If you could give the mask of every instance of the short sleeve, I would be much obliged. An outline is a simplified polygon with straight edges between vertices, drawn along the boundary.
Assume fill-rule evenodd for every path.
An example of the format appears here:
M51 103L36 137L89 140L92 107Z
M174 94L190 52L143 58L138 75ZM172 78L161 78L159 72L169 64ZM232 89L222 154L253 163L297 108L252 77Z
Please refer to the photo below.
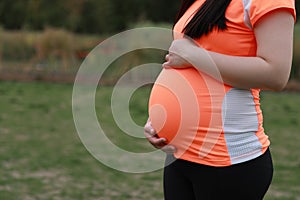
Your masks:
M295 4L295 0L253 0L251 1L250 10L250 22L253 28L255 24L261 17L262 17L270 12L274 11L278 9L283 9L289 11L293 16L296 22L296 15Z

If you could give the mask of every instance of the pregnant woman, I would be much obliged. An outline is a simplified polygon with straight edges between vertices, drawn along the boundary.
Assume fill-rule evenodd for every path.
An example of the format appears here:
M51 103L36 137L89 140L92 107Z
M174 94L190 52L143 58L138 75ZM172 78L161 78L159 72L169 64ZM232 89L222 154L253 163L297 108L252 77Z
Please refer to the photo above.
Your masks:
M258 200L263 198L268 189L272 179L273 171L272 161L269 149L270 141L263 128L263 116L260 107L260 99L259 94L262 89L279 91L283 89L288 80L291 68L293 41L293 31L295 19L295 0L183 0L174 27L174 40L171 45L161 73L154 84L149 101L149 119L145 127L145 134L152 145L163 150L168 153L164 170L164 194L166 200L218 200L222 199L241 200Z

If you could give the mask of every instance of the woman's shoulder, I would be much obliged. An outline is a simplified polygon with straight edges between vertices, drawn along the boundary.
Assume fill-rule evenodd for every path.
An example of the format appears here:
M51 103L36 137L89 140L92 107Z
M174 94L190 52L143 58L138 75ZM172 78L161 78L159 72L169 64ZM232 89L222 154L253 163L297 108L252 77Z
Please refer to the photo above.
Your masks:
M240 0L243 4L245 12L248 16L251 24L253 27L257 21L265 15L276 10L281 9L285 10L289 12L293 15L294 19L296 20L295 0Z

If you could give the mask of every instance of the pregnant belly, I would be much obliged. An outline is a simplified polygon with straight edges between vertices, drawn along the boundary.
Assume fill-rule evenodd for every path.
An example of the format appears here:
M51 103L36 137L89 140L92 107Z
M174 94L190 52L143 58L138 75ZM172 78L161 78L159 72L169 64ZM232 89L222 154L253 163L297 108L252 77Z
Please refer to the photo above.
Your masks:
M211 116L211 98L209 94L209 90L206 84L206 78L205 81L195 68L179 69L163 69L153 86L149 101L149 117L153 127L157 132L159 136L167 139L167 143L170 143L174 145L178 148L187 148L193 141L200 129L209 127Z

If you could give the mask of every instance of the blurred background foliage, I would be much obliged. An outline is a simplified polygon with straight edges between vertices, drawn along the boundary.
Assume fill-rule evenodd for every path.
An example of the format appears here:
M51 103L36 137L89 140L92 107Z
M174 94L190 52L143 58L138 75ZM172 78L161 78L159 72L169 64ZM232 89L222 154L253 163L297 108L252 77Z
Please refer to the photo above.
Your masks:
M180 1L168 0L161 1L159 2L151 0L82 0L14 0L13 2L10 0L0 0L0 23L4 29L15 30L23 29L30 30L42 30L47 27L53 27L64 28L70 31L78 33L95 33L100 34L116 32L127 28L130 24L146 20L157 22L168 22L172 23L179 5Z
M131 24L140 21L165 22L172 23L181 0L166 0L157 2L152 0L67 0L14 0L13 2L10 0L0 0L0 24L4 29L15 30L23 29L30 30L42 30L47 27L55 27L64 28L70 31L80 33L95 33L99 34L116 32L127 28ZM299 11L300 9L300 0L296 0L296 6Z
M58 74L62 72L75 73L89 51L91 50L103 40L111 35L130 28L146 26L161 26L171 28L181 0L164 0L159 2L151 0L45 0L0 0L0 68L1 72L16 72L18 74L34 73L38 71L38 76L40 79L41 71L48 76L47 72ZM298 23L295 30L294 60L291 78L300 79L300 24ZM145 52L141 57L141 52L135 54L138 59L144 60L148 58ZM296 0L296 7L300 13L300 0ZM134 63L125 62L129 66L124 66L127 70ZM156 54L159 62L163 52ZM0 73L2 80L5 73ZM130 60L137 60L131 56ZM152 58L153 54L149 56Z
M148 0L66 0L17 0L13 1L5 0L0 0L0 79L10 79L13 77L18 80L21 79L48 79L54 76L60 76L65 81L72 82L75 74L86 55L103 40L112 35L121 31L131 28L147 26L162 26L171 28L179 6L180 1L166 0L159 2ZM119 75L123 73L125 69L131 68L138 63L153 61L153 57L157 58L157 62L162 62L163 52L135 52L128 57L122 60L122 68L118 67L107 76L116 80ZM72 76L68 81L66 77L66 73Z

